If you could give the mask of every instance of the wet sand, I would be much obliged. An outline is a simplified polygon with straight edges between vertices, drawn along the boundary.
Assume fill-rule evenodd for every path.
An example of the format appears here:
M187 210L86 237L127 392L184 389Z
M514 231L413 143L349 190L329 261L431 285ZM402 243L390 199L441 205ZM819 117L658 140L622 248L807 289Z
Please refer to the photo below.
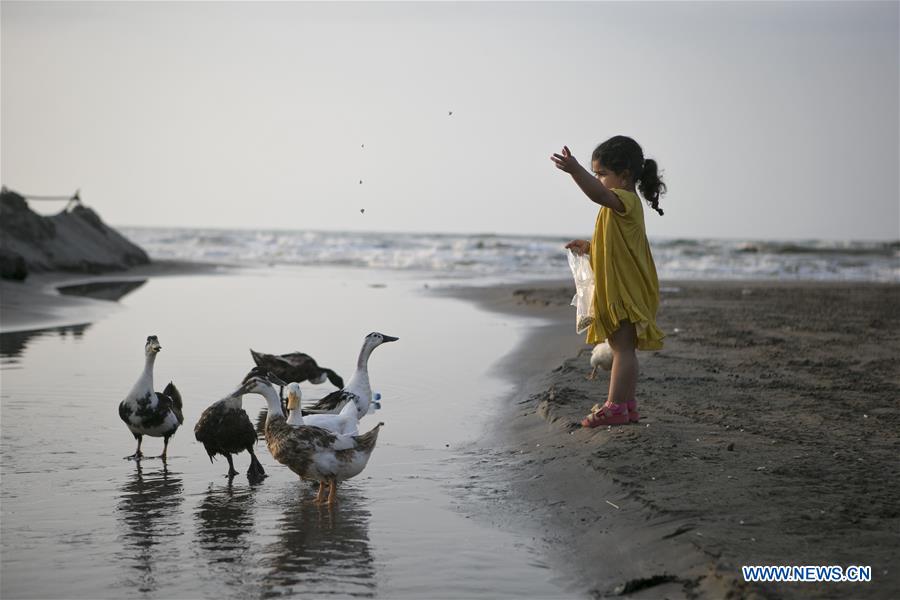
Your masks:
M641 364L638 397L642 418L638 425L583 430L577 422L607 394L608 372L589 382L589 348L574 330L573 288L568 282L452 291L489 309L542 318L526 341L500 365L515 386L500 427L502 442L489 450L496 462L495 477L507 477L499 519L532 522L560 567L595 598L624 593L634 597L900 598L900 460L900 369L900 285L709 282L669 282L664 285L658 324L669 334L663 351L638 353ZM741 565L861 565L873 567L871 583L742 583Z

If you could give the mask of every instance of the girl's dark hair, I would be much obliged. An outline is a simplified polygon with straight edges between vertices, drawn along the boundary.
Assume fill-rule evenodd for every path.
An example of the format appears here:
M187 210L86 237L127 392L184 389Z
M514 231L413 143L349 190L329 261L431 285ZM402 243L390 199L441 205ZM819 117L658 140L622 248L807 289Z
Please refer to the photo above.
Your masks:
M592 155L592 161L596 161L618 175L628 170L638 185L639 190L650 207L663 216L663 210L658 207L660 196L667 191L666 184L661 181L656 161L652 159L644 159L643 151L636 141L626 136L615 136L598 145Z

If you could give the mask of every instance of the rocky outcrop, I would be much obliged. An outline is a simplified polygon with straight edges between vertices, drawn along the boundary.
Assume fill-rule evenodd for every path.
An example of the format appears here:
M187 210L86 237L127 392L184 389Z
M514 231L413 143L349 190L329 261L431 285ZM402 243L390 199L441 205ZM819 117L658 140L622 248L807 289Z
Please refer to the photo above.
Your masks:
M0 269L4 278L23 280L26 272L55 271L94 273L124 270L134 266L148 264L150 260L146 252L113 229L104 224L97 213L77 202L55 215L47 217L39 215L30 209L24 197L5 188L0 193Z

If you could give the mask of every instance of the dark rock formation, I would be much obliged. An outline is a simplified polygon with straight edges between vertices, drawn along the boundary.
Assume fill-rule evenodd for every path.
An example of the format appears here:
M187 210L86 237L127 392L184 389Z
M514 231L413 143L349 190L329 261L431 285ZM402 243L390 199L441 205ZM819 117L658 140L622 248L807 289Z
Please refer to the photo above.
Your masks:
M145 252L116 231L104 224L94 211L76 202L56 215L45 217L33 212L20 194L4 188L0 194L0 269L4 278L24 279L26 272L49 271L61 271L95 273L124 270L134 266L147 264L151 261Z
M0 276L4 279L9 279L19 281L24 281L28 273L24 257L19 254L0 246Z

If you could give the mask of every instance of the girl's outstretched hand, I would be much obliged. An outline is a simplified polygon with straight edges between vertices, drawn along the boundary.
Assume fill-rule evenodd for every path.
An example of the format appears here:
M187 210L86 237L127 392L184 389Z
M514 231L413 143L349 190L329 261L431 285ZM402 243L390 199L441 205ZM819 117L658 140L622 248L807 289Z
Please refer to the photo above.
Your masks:
M573 251L576 255L583 254L590 254L590 242L586 240L571 240L565 247L565 248Z
M550 159L555 163L556 167L568 173L572 173L579 165L579 163L571 153L567 146L564 146L561 154L553 154Z

